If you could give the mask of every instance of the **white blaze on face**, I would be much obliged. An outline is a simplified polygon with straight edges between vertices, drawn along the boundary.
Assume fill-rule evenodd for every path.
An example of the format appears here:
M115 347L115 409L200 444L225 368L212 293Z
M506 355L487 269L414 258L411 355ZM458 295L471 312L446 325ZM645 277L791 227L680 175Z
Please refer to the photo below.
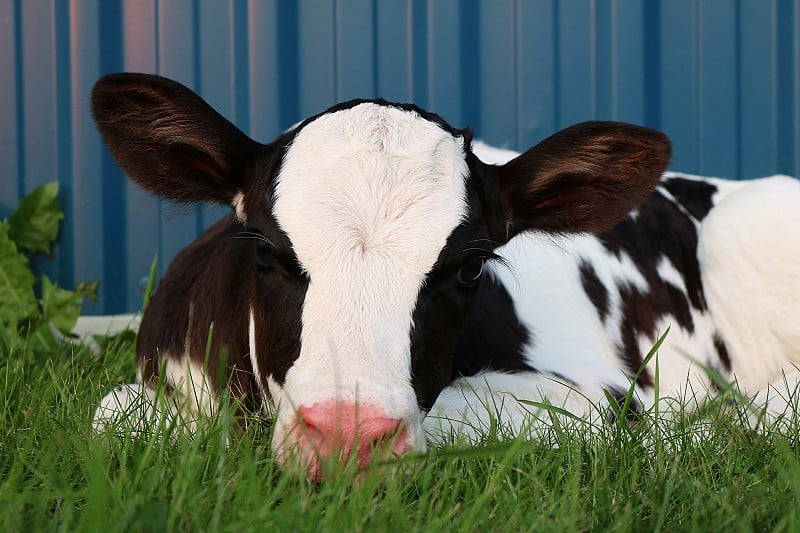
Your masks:
M467 216L466 189L467 167L462 140L411 111L366 102L355 107L320 116L301 130L286 153L276 186L273 214L291 241L300 264L310 277L302 314L301 351L282 388L272 381L269 391L279 407L278 427L290 423L294 408L332 400L366 403L385 411L385 415L404 419L418 442L420 437L417 403L411 382L410 333L418 292L452 231Z

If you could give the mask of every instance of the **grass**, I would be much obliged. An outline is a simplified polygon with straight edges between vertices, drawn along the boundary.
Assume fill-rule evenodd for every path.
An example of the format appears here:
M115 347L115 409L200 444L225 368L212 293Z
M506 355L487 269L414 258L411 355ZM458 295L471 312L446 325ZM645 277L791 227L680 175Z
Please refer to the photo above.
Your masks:
M793 438L765 435L745 429L723 408L705 410L712 423L708 434L700 440L693 435L691 420L666 434L651 420L607 426L599 437L590 437L577 426L563 425L553 434L560 446L551 448L524 441L492 442L471 450L448 446L421 457L407 458L393 475L379 469L365 471L357 480L351 471L317 487L278 470L270 453L269 423L255 419L241 432L225 409L193 438L156 427L152 436L136 439L128 435L97 438L90 430L92 414L101 397L116 383L132 382L135 370L131 340L114 341L98 359L85 348L65 345L48 359L38 359L23 351L0 358L0 531L42 530L143 531L177 530L404 531L504 531L665 530L739 531L760 530L797 531L800 527L800 463Z

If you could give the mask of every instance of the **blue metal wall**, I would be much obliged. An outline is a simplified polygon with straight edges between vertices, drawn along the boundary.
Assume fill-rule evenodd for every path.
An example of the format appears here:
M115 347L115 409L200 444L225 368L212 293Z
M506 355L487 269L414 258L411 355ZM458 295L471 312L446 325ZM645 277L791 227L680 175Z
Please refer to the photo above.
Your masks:
M0 0L0 218L7 215L19 197L39 184L58 178L67 217L56 254L39 264L68 287L78 280L102 280L101 301L88 312L105 313L138 310L142 281L156 252L164 263L225 210L220 208L189 209L166 206L130 185L104 149L88 115L88 94L96 77L119 70L157 72L189 85L254 138L265 141L296 121L343 99L377 96L420 104L459 126L470 124L482 139L521 150L570 123L593 118L627 120L662 129L672 137L675 150L673 169L712 175L751 177L779 172L800 175L800 0L335 0Z

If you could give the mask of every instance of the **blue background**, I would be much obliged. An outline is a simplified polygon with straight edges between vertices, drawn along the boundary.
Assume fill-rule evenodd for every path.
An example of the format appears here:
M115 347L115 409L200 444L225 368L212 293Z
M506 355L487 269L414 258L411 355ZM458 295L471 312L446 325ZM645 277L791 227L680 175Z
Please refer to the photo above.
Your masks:
M478 137L502 146L523 150L565 125L589 119L618 119L662 129L673 139L673 170L740 178L780 173L800 175L800 0L431 0L427 1L329 0L272 1L268 0L0 0L0 218L7 216L20 197L40 184L57 178L67 216L55 254L36 263L68 288L78 280L101 280L101 301L86 308L90 314L139 310L143 280L156 253L162 269L180 249L227 210L220 208L169 207L128 183L103 146L89 116L88 96L93 82L103 73L125 70L161 73L190 86L252 137L266 142L289 125L334 103L355 97L376 97L413 102L439 114L456 126L472 125Z

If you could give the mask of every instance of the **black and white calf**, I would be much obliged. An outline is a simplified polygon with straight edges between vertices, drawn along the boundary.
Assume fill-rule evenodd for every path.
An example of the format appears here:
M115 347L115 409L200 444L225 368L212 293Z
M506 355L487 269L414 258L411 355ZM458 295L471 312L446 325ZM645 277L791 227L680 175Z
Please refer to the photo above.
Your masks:
M708 365L763 399L772 384L785 394L770 405L776 414L787 408L786 389L799 381L794 366L800 359L800 183L784 176L740 183L664 173L671 150L665 135L646 128L613 122L585 122L557 133L521 155L472 144L471 134L413 106L378 101L354 101L335 106L264 145L251 140L185 87L156 75L120 74L102 78L93 90L93 114L108 146L125 171L140 185L163 197L181 201L216 201L234 209L176 257L145 313L137 342L142 386L109 393L96 415L99 428L134 405L133 390L152 400L152 385L162 376L170 392L188 412L210 413L216 393L227 385L248 409L275 409L274 449L280 462L298 457L312 480L324 477L320 460L353 456L364 466L376 454L405 454L452 431L468 435L486 425L489 415L518 430L538 421L534 408L517 400L547 401L589 418L636 383L634 409L648 408L654 401L654 361L640 372L644 356L667 327L671 330L659 354L661 396L704 395L713 388L703 367ZM214 324L210 358L205 362L209 326Z

